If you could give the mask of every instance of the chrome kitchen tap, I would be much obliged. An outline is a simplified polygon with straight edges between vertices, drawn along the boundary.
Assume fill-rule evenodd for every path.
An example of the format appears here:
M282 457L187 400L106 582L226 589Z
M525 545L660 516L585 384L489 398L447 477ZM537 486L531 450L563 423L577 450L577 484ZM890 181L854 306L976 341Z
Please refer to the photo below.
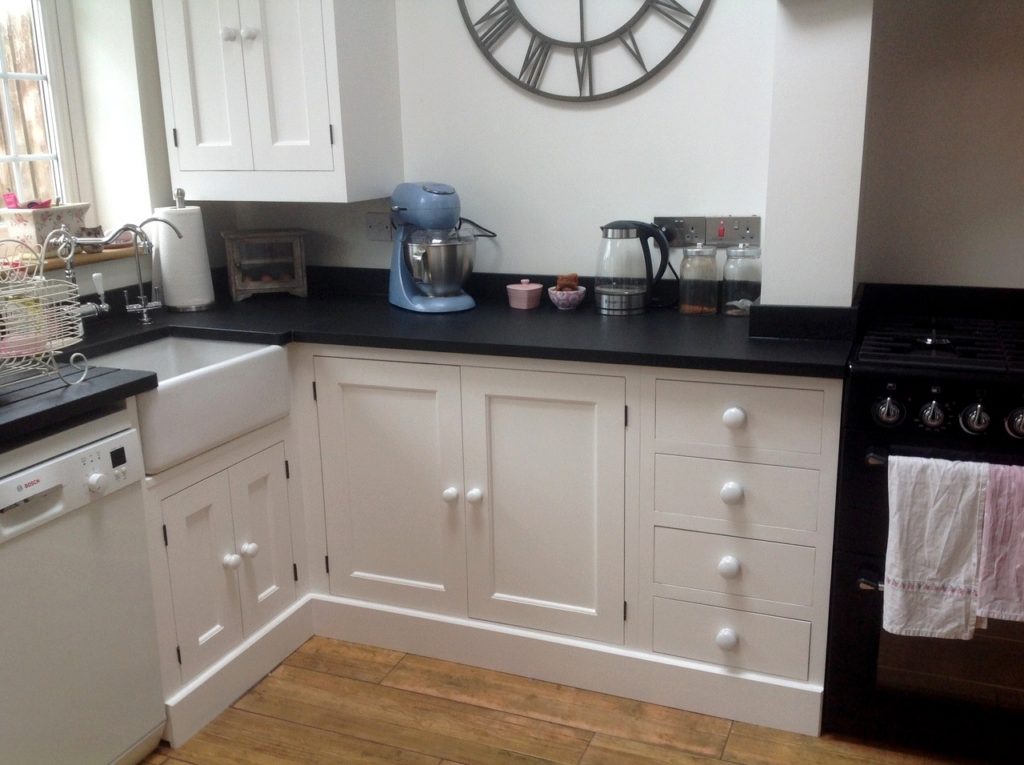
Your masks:
M76 248L81 245L102 247L111 244L123 233L129 232L133 235L134 253L138 284L138 303L129 303L128 291L124 289L126 312L141 313L141 323L146 324L152 323L148 312L162 307L160 300L149 300L145 293L141 265L141 257L143 253L151 257L153 253L153 243L142 227L153 222L163 223L171 227L179 239L183 237L182 233L175 225L164 219L157 217L150 217L137 224L125 223L106 237L81 237L74 235L64 226L47 236L46 245L56 245L58 254L65 263L65 278L72 283L76 283L73 264L73 258ZM102 278L97 281L97 288L100 293L100 303L82 305L82 316L100 315L109 311L103 299Z

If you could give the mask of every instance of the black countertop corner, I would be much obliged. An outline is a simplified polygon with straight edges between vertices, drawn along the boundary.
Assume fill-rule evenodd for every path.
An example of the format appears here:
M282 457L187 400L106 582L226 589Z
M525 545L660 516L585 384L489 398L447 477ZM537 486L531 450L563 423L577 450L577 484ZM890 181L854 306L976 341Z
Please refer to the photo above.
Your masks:
M137 315L117 312L105 318L85 320L85 341L71 350L95 356L169 335L282 345L297 342L587 362L834 378L843 378L852 340L844 330L850 322L841 311L827 312L830 322L822 325L819 314L770 310L753 319L761 333L790 336L751 337L751 320L746 317L681 315L673 309L657 309L640 316L620 317L599 316L588 302L576 311L559 311L545 298L538 309L522 311L509 308L506 302L487 296L472 311L446 314L420 314L392 307L384 295L340 295L303 298L277 294L252 297L237 304L222 300L212 310L200 312L155 311L151 325L141 326ZM0 389L0 446L34 431L47 428L156 386L155 375L149 372L93 370L84 383L66 388L59 380L32 396L13 388ZM807 326L817 328L810 338L798 337Z

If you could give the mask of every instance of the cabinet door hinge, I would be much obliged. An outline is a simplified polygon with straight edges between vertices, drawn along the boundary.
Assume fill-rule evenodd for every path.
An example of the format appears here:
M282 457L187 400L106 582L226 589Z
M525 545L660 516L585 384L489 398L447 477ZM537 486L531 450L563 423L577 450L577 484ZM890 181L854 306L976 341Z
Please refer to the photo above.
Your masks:
M172 138L174 147L178 148L178 135L177 130L176 128L172 128Z
M627 404L624 408L624 426L628 428L628 406Z
M333 145L334 143L333 124L329 124L329 136L330 144Z
M180 645L178 645L177 647L176 645L176 651L177 661L181 666L182 662L181 653L180 649Z
M299 579L297 565L297 564L293 562L293 580L298 583Z
M628 605L627 601L624 601L623 606L623 621L627 620Z
M330 571L329 564L329 556L325 554L325 570L328 575L329 575Z
M162 527L163 540L166 548L167 545L168 547L168 537L167 528L165 524Z
M289 464L288 460L284 460L284 467L286 480L290 479L290 471Z
M316 383L314 380L312 383L312 388L314 401L318 400L317 399L317 390Z

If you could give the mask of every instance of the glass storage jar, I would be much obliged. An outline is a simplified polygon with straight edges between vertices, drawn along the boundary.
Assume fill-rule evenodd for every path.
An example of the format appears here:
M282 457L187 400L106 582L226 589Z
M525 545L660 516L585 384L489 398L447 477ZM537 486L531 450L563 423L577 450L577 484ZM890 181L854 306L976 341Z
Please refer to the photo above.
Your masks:
M718 309L718 292L716 248L699 245L684 249L679 275L680 291L679 311L683 314L715 314Z
M733 316L749 315L750 306L759 302L761 293L761 251L760 247L742 244L728 249L723 274L721 302L722 314Z

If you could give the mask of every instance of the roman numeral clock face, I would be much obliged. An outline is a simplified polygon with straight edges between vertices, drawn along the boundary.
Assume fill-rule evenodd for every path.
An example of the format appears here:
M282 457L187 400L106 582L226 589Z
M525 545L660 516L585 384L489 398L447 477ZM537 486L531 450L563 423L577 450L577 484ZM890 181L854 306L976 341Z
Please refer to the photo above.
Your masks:
M711 0L497 0L458 0L463 19L482 53L499 72L519 86L538 95L568 101L592 101L613 97L645 82L662 70L691 39Z

